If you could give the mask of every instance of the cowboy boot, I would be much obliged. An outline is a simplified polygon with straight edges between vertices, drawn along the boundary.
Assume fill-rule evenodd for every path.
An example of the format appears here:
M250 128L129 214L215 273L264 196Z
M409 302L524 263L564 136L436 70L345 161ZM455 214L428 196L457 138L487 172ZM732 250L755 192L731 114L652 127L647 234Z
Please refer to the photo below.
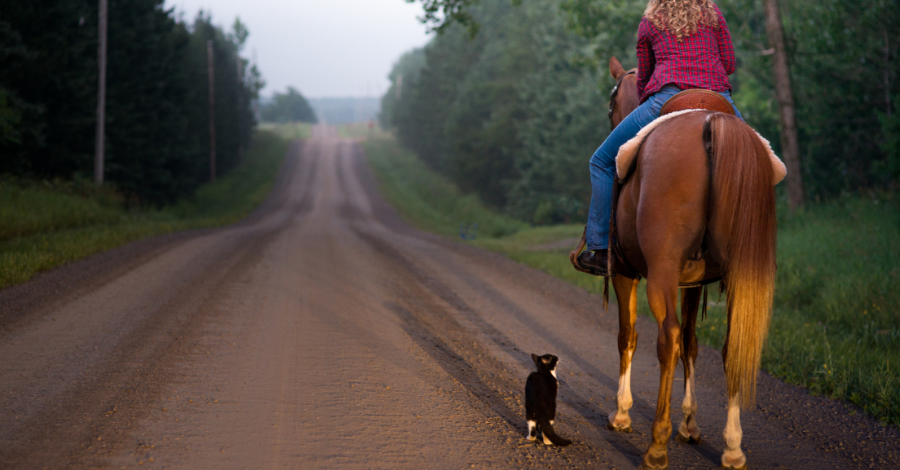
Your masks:
M608 249L600 249L602 250L588 251L581 252L577 257L577 262L578 266L583 271L598 276L608 276Z

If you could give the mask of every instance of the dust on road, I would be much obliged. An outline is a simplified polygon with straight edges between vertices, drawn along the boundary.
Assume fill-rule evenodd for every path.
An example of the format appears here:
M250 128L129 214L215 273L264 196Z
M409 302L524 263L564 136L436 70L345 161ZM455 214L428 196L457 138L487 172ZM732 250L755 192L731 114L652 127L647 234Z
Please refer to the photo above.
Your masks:
M654 323L639 318L639 345L634 364L634 434L618 434L604 429L607 413L614 410L618 373L616 312L601 310L599 298L502 257L412 230L380 197L360 147L326 127L317 127L311 140L293 144L272 197L246 221L222 229L184 233L140 242L67 266L0 293L0 468L531 468L635 468L649 443L658 382ZM883 468L900 457L900 435L834 402L816 397L764 375L760 384L759 411L742 415L745 451L753 468ZM724 387L719 353L703 347L698 363L698 395L703 445L670 444L671 468L717 468L725 416ZM523 381L532 368L530 353L559 355L560 394L556 431L576 444L560 449L524 441ZM681 402L681 382L676 378L674 404Z

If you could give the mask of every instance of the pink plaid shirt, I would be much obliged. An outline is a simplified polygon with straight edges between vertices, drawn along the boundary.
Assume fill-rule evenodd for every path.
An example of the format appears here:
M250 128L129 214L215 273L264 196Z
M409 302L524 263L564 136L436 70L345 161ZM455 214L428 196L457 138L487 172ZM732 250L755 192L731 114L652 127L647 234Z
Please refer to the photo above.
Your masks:
M637 83L641 103L666 85L673 84L683 89L700 88L718 92L731 91L731 86L727 76L734 73L736 60L731 37L724 17L718 7L714 6L718 19L719 30L715 30L707 26L700 25L696 33L685 38L679 43L676 36L667 31L660 31L646 18L642 19L638 30L637 53L638 62Z

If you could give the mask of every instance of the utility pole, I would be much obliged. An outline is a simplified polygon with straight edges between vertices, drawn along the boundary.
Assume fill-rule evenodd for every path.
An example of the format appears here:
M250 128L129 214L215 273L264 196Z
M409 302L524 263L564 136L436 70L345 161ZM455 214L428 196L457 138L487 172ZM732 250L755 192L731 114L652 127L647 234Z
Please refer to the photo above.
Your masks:
M239 120L239 126L243 125L241 117L244 116L244 108L242 108L242 96L244 91L243 68L243 62L240 55L236 54L237 74L237 80L238 84L237 91L237 105ZM239 161L242 160L244 151L243 146L243 142L241 139L238 149L238 157Z
M209 98L210 145L210 181L215 183L216 177L216 149L215 126L215 97L214 74L214 61L213 40L207 40L208 64Z
M256 76L252 75L253 71L257 68L257 57L256 50L257 49L253 48L252 55L252 64L249 69L251 72L251 77L253 88L252 95L253 93L252 104L253 112L254 116L254 120L257 122L261 121L261 113L259 107L259 100L258 95L259 89L257 89Z
M106 83L107 39L108 7L108 0L99 0L99 7L98 30L99 34L98 57L98 88L97 117L95 141L94 180L95 184L102 185L104 178L104 150L105 128L105 105Z
M783 29L778 0L765 0L766 27L770 45L774 49L773 60L773 69L776 95L779 103L779 110L781 125L781 135L782 149L787 171L787 183L789 210L792 212L804 206L804 196L802 176L800 168L798 134L795 119L795 110L791 82L783 36Z

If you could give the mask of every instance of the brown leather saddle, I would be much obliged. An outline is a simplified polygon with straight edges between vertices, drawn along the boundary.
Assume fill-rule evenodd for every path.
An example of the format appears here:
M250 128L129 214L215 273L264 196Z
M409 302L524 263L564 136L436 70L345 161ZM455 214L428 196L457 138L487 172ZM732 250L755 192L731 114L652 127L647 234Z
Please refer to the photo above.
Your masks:
M674 95L665 102L661 108L660 116L665 115L673 112L691 109L699 109L725 113L731 115L735 115L734 108L723 95L713 91L702 89L686 89Z

